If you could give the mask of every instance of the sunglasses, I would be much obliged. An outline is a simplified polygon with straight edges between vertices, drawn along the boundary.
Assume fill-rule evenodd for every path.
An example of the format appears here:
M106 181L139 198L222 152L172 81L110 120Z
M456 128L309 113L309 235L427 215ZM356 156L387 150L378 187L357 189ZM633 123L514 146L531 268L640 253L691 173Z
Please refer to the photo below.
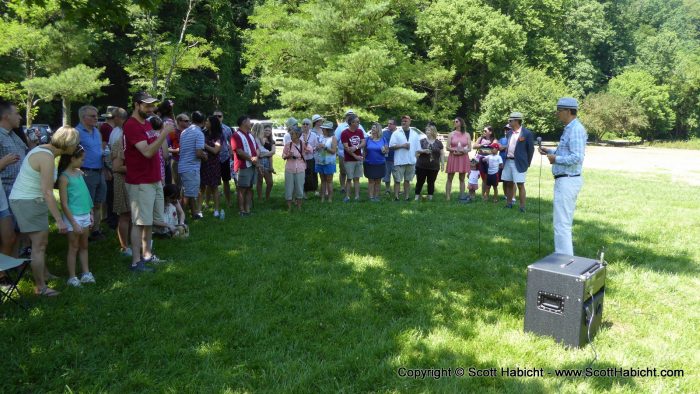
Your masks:
M306 126L310 126L312 124L308 123L303 123L302 125Z
M75 152L74 150L73 156L79 156L80 154L81 153L85 151L84 147L82 145L78 144L76 147Z
M220 119L224 118L223 117L223 115L213 115L216 117Z

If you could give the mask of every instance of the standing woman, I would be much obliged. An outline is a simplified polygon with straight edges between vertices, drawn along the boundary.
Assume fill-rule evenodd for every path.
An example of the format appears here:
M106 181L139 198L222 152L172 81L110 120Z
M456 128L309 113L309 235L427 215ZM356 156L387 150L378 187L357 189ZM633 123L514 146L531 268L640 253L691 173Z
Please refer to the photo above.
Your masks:
M110 157L112 165L114 190L113 197L113 213L118 215L117 235L120 245L120 252L125 256L131 257L132 252L129 246L129 240L131 229L131 210L126 187L125 179L126 171L123 138L123 130L119 127L113 130L110 139L112 142L110 146ZM123 115L128 118L128 114L124 111Z
M288 210L291 212L293 201L300 211L304 196L303 188L305 179L306 162L303 156L305 148L304 143L301 139L301 130L297 126L289 127L291 137L291 141L284 146L282 158L286 160L285 169L285 197L287 202Z
M370 138L368 138L365 148L364 162L363 164L365 177L368 178L368 193L369 201L380 202L380 194L381 182L385 174L386 168L385 163L386 159L384 155L388 152L388 147L382 137L382 127L379 123L374 123L370 131Z
M438 133L435 125L431 124L426 128L426 139L421 139L421 150L418 151L418 157L416 163L416 172L417 180L415 190L415 201L419 200L424 182L427 180L427 186L428 200L432 200L434 194L436 178L440 170L444 168L443 144L437 138Z
M306 162L304 189L305 194L312 192L316 192L318 189L318 179L315 170L315 161L314 152L318 144L318 135L311 131L311 119L304 119L302 122L302 133L301 138L305 145L304 158Z
M161 118L164 124L172 124L177 129L178 125L175 123L173 110L174 106L174 102L169 99L164 99L159 105L156 110L156 114ZM162 153L161 154L161 158L164 168L164 184L169 184L173 183L171 160L169 148L169 144L164 144Z
M218 218L220 216L219 207L219 198L218 187L221 182L221 167L219 157L219 153L221 149L222 127L219 118L215 116L209 116L206 121L204 133L205 139L204 149L207 153L208 159L202 162L200 171L201 175L200 185L203 190L199 198L208 201L213 197L214 203L214 211L213 216Z
M62 154L73 154L80 139L78 131L70 126L63 126L56 131L49 144L40 145L30 151L23 162L9 198L11 207L16 219L20 232L27 234L31 242L31 266L35 283L35 293L42 296L55 296L60 293L46 286L45 276L48 272L45 265L45 253L48 242L49 225L47 213L51 213L61 234L67 233L67 226L63 220L58 208L53 191L56 178L55 157Z
M252 129L252 135L256 138L259 148L258 157L261 164L260 168L261 174L257 180L257 188L258 200L262 200L262 185L264 180L266 185L265 196L265 201L269 200L273 184L273 179L274 169L272 159L275 152L275 145L272 133L272 129L270 125L264 125L261 123L256 123Z
M482 181L482 192L484 199L486 196L486 181L488 166L488 162L481 160L491 155L491 149L490 145L494 142L497 142L494 133L493 127L489 125L484 128L482 135L477 140L473 146L473 148L477 151L475 158L478 163L478 167ZM484 152L480 151L483 147Z
M446 184L446 200L450 201L451 197L452 181L456 172L459 174L460 190L460 200L464 201L467 199L465 193L465 178L470 169L468 152L471 150L471 138L466 129L466 124L462 118L458 117L454 119L455 129L448 135L447 145L448 157L446 170L448 178Z
M338 141L334 134L334 127L332 121L325 121L321 127L323 133L323 137L316 149L316 172L321 176L321 202L327 201L332 203L333 189L333 177L336 170L336 157L338 146Z

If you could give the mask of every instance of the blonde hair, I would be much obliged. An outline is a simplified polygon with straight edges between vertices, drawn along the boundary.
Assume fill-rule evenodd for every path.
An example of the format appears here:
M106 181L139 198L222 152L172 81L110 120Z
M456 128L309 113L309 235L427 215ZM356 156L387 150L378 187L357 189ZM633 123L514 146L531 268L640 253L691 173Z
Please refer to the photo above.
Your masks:
M52 136L50 144L55 147L63 151L67 151L69 148L77 146L80 140L79 132L74 128L70 126L66 125L57 130Z
M256 137L258 140L262 141L263 137L264 129L264 125L261 123L255 123L252 128L251 132L255 138Z
M432 135L434 139L437 139L438 135L438 133L435 125L429 125L426 129L426 134L428 135Z

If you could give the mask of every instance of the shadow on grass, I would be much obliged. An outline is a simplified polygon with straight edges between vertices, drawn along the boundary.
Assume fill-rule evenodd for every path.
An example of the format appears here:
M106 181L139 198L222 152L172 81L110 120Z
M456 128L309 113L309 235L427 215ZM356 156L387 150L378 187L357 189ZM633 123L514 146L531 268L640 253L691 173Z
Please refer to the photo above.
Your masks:
M496 334L478 332L480 325L494 326L503 320L509 330L522 331L527 265L538 260L536 211L523 214L502 208L502 204L397 203L388 201L378 204L363 203L326 206L307 203L303 213L281 213L274 204L259 209L254 217L221 222L209 219L193 224L191 239L155 241L160 256L174 261L154 275L133 276L124 272L128 261L113 258L114 241L91 245L92 266L99 286L79 290L69 289L57 300L38 300L29 314L1 322L0 327L17 347L0 366L7 373L2 392L13 388L22 391L62 390L67 387L95 390L213 390L356 391L482 389L534 392L546 391L549 383L539 379L485 378L414 380L398 377L397 368L499 368L499 359L507 355L497 348L474 350L469 347L485 335L494 341L503 340ZM697 267L688 256L666 256L636 245L636 237L609 223L576 221L577 252L593 258L599 244L611 238L619 241L607 246L609 260L626 259L636 266L683 275L697 275ZM551 252L551 203L542 200L542 256ZM634 379L596 379L590 382L597 391L619 386L635 389ZM52 234L49 264L59 272L66 247ZM531 339L512 338L509 347L536 348ZM537 368L581 368L587 361ZM564 350L553 342L547 346L555 353ZM605 361L594 366L605 369Z

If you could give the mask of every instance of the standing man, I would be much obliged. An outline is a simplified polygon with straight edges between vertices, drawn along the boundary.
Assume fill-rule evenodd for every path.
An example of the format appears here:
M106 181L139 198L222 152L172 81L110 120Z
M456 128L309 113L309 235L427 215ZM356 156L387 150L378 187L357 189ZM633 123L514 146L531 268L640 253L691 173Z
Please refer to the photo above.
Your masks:
M343 201L350 202L351 184L351 180L354 188L355 201L359 201L360 186L359 181L363 174L363 162L364 158L362 152L366 145L365 133L359 128L360 124L360 120L357 115L352 114L347 117L348 128L342 132L340 141L343 146L345 171L347 176L346 195Z
M519 112L512 112L509 117L509 126L513 129L506 134L507 140L506 159L502 175L502 179L505 185L506 199L507 203L505 208L512 208L516 183L518 188L520 212L525 212L526 195L525 186L526 174L532 160L534 153L534 135L529 129L522 127L522 123L523 115Z
M14 104L0 99L0 175L2 182L2 186L6 200L9 196L20 169L21 164L27 153L27 146L17 134L12 131L20 126L21 116L18 112L17 108ZM10 256L16 256L16 243L17 237L13 215L9 206L0 212L0 232L1 250L3 254Z
M217 110L212 113L221 121L222 128L221 147L219 154L219 158L221 166L221 177L223 184L223 190L226 201L227 207L231 207L231 192L230 188L231 174L231 158L232 152L230 143L233 132L229 126L223 123L223 111Z
M231 139L232 143L232 149L234 153L234 169L238 175L237 189L238 193L239 213L241 217L248 217L251 213L253 194L253 187L257 184L258 168L258 158L257 156L258 148L256 140L250 132L251 126L250 118L247 114L239 117L237 121L238 131L234 133Z
M107 190L106 179L103 171L104 165L104 153L102 136L97 128L98 114L97 110L94 106L86 105L80 108L78 112L80 123L75 127L78 131L80 136L80 145L84 148L85 152L83 165L80 169L85 173L84 179L89 191L93 204L93 215L94 219L93 230L91 234L91 239L95 240L104 238L104 234L100 231L100 226L102 218L102 205L106 202Z
M208 159L208 154L204 151L205 139L202 129L204 126L206 119L205 115L199 111L194 111L191 116L192 124L181 132L179 139L179 156L178 171L179 179L182 185L185 209L189 206L193 221L203 217L199 203L199 199L201 174L200 171L202 162ZM180 124L189 124L189 119L181 114L178 116L181 120Z
M539 152L547 157L552 166L552 171L555 180L553 204L553 221L555 252L573 256L572 227L577 198L583 183L582 172L587 136L585 128L577 118L578 102L573 98L566 97L558 99L557 106L557 116L565 125L564 132L556 149L539 148Z
M393 133L390 140L389 149L394 151L394 166L393 170L394 182L394 193L395 201L399 201L400 184L403 182L404 187L404 197L405 201L410 201L409 192L411 182L415 175L416 154L417 150L421 149L420 142L420 137L417 132L410 128L411 119L407 114L401 117L401 130L398 130Z
M347 179L347 176L345 166L345 158L344 149L343 145L341 141L341 136L342 132L349 128L348 119L351 115L356 115L352 109L348 109L345 114L342 123L339 123L334 133L336 138L338 142L338 149L337 153L339 168L339 180L341 189L341 193L345 193L346 187L349 188L350 179ZM365 131L362 125L360 123L359 127L366 135Z
M151 251L152 226L154 222L163 222L164 205L163 184L160 159L158 153L161 149L168 135L174 131L174 125L167 121L159 135L145 119L154 112L156 99L145 92L138 92L133 97L133 110L132 115L123 125L126 173L125 179L132 217L131 243L132 251L132 261L130 269L135 272L151 272L155 270L145 265L147 263L157 263L162 261Z
M393 172L394 162L394 150L389 149L388 153L385 154L385 175L383 179L385 186L385 194L391 194L391 177ZM384 146L389 146L392 134L396 130L396 126L395 119L392 118L387 121L387 127L383 131L382 138Z

